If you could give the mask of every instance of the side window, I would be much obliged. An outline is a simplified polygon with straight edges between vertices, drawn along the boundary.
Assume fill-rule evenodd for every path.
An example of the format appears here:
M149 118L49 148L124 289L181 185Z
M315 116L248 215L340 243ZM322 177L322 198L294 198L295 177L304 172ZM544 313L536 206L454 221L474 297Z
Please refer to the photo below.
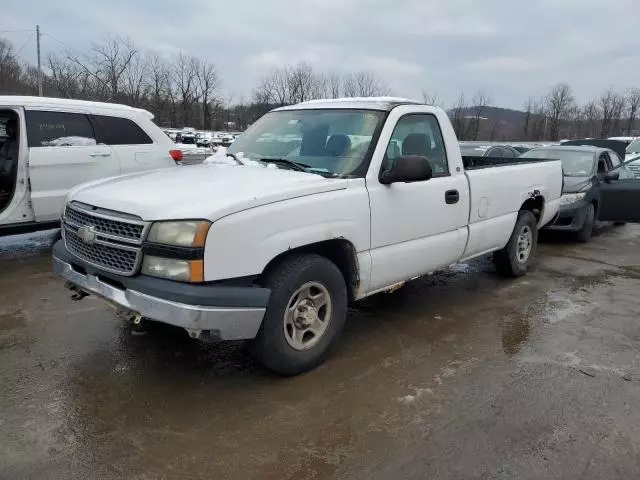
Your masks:
M503 153L501 148L497 147L493 147L488 150L485 156L488 157L503 157Z
M599 158L598 163L597 173L600 174L604 174L609 169L607 164L609 160L606 154L601 154Z
M83 114L75 113L44 111L27 110L26 115L28 146L33 147L87 146L96 145L96 141L93 128L87 116Z
M619 172L619 179L631 179L635 178L634 174L628 169L626 165L620 165L622 162L619 156L616 152L609 152L609 156L611 160L612 165L614 169Z
M502 147L501 149L503 153L503 157L508 158L515 158L516 156L512 150L508 147Z
M428 114L410 114L399 119L387 148L386 157L386 162L392 162L396 158L403 156L416 155L426 157L431 165L434 177L449 175L448 165L444 143L438 122L434 115Z
M97 139L99 143L110 145L128 145L151 144L154 143L149 136L133 121L127 118L97 115L92 115L92 119L95 125Z
M612 151L613 152L609 152L609 156L611 161L612 168L614 168L618 166L621 162L619 157L618 154Z

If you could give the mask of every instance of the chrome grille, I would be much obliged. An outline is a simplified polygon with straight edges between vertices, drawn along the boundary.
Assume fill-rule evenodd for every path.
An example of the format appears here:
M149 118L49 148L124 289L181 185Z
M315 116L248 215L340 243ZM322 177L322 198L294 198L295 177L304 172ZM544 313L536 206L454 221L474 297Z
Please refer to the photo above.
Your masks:
M120 216L114 212L108 212L88 206L73 204L68 204L63 219L63 234L66 247L72 254L93 266L110 272L128 276L137 273L141 260L142 255L141 250L147 224L136 217ZM88 226L92 235L86 236Z
M96 215L71 206L66 206L65 217L68 223L79 227L87 225L94 226L98 232L126 239L141 241L144 228L144 224L140 223L132 223Z
M111 271L122 273L131 273L135 271L137 263L138 252L100 244L89 245L83 242L74 231L67 229L65 233L65 240L67 248L75 255L97 266L105 267Z

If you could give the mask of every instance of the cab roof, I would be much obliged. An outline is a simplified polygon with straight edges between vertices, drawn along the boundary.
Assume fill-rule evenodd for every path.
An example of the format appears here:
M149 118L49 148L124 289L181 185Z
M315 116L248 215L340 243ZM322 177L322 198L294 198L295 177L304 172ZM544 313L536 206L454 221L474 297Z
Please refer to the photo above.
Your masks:
M422 102L400 97L352 97L350 98L325 99L311 100L293 105L281 107L274 110L275 111L313 109L361 109L370 110L389 111L400 105L423 105Z

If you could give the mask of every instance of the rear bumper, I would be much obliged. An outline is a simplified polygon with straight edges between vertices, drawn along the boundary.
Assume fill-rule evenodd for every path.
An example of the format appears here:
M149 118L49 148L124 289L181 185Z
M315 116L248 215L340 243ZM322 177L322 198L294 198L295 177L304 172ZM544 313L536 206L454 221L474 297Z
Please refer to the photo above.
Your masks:
M588 202L583 200L572 204L561 206L556 216L551 223L544 227L547 230L574 232L580 230L584 223L587 212Z
M110 274L104 274L81 261L68 252L63 242L59 241L54 245L53 258L53 268L55 272L83 292L100 297L122 311L140 315L145 318L196 331L210 331L212 336L225 340L238 340L254 338L257 334L264 316L270 293L268 289L253 287L238 287L214 285L190 285L143 276L133 277L121 277Z

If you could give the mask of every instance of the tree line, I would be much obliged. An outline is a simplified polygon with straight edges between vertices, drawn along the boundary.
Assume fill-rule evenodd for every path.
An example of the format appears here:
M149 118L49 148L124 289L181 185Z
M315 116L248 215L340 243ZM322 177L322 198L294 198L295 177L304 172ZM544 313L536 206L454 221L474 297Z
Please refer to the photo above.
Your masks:
M511 115L512 121L504 121L506 115L502 108L498 115L492 107L491 98L485 91L479 91L469 99L462 93L449 111L454 129L460 140L508 140L531 141L570 139L579 138L605 138L615 136L640 136L638 125L638 116L640 105L640 88L630 88L623 92L617 92L611 87L599 96L582 104L577 102L570 86L564 83L558 83L547 94L539 98L530 97L525 103L522 111L516 116ZM437 96L425 91L422 98L429 103L437 103Z
M156 123L162 126L191 126L203 129L222 129L231 121L241 130L272 108L312 99L387 95L392 94L391 88L372 72L321 72L306 63L284 66L272 71L259 80L249 99L221 98L219 73L210 59L179 53L169 57L141 50L130 40L119 37L106 37L83 52L69 48L47 56L43 63L43 94L48 96L123 103L154 112ZM518 140L523 141L556 140L564 138L604 137L636 134L638 112L640 107L640 89L634 87L620 93L610 88L601 95L582 104L577 102L569 85L561 83L553 87L548 94L540 98L528 98L521 112L495 108L488 92L480 90L470 97L462 93L452 105L440 105L447 109L458 137L464 140ZM21 60L10 40L0 38L0 94L37 95L37 68ZM438 95L425 89L422 100L429 104L439 105Z

